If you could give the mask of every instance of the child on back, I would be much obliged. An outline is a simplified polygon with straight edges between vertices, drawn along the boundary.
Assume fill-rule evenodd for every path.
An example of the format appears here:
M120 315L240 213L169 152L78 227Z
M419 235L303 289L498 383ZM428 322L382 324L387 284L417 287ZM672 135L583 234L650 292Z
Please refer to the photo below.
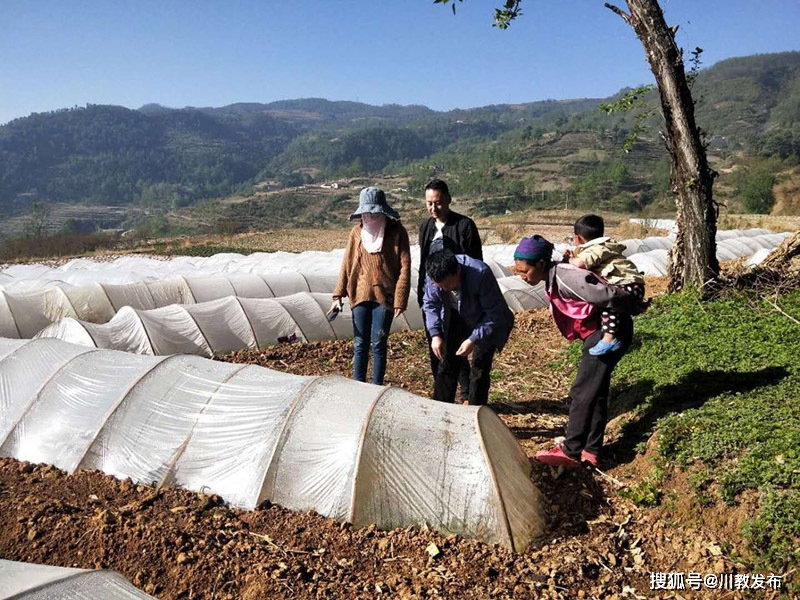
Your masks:
M565 255L573 266L586 269L600 275L607 283L620 287L643 302L645 288L643 277L634 264L622 254L626 247L609 237L604 237L604 223L602 217L592 214L583 216L575 222L573 240L576 247L574 251L568 250ZM604 336L589 352L592 356L599 356L619 349L622 345L616 336L617 313L604 309L601 314L601 326Z

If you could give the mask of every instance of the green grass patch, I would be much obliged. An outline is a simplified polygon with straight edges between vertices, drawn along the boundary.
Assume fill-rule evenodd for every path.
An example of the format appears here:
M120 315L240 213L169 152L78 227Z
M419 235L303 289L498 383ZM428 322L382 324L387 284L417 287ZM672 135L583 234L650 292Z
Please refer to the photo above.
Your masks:
M659 460L658 463L647 476L637 483L619 492L622 496L628 498L638 506L648 507L652 507L656 506L660 503L663 496L662 485L666 475L663 460Z
M660 298L647 313L636 319L636 345L616 370L610 417L627 411L633 415L620 434L620 444L638 450L656 429L658 433L657 453L681 468L692 466L691 481L699 507L721 501L733 505L744 490L759 490L761 499L758 517L746 525L744 532L754 563L771 568L797 565L800 532L800 326L751 293L737 292L712 302L701 302L696 294L687 293ZM659 468L633 492L638 503L651 504L658 499L662 473ZM786 314L800 317L800 290L779 297L777 303Z

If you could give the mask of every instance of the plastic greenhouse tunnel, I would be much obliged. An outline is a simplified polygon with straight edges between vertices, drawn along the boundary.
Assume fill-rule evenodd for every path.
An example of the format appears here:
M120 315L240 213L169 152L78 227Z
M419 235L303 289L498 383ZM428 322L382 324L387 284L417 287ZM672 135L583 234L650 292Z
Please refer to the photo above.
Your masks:
M285 374L256 366L222 363L195 356L148 356L88 348L53 339L21 340L0 339L0 454L18 460L50 464L69 473L82 469L96 469L115 477L218 494L233 506L252 510L266 500L296 511L314 510L324 516L362 526L373 524L384 529L424 524L438 531L472 537L521 551L545 531L541 495L530 479L530 464L511 432L488 407L468 407L432 402L400 389L369 385L340 377L308 377Z
M154 600L153 597L138 590L121 575L113 571L66 568L4 560L0 559L0 600Z
M151 310L139 310L124 306L108 323L100 324L65 318L45 328L34 337L55 338L74 343L141 354L162 355L180 353L210 356L248 348L264 348L286 340L309 341L351 339L353 334L352 317L349 306L345 301L343 310L335 320L329 321L325 314L332 301L329 294L300 293L280 298L246 298L230 297L198 304L177 304ZM518 278L508 277L498 281L507 303L515 312L547 306L543 286L531 287ZM407 310L392 322L391 331L421 330L423 326L423 316L412 291Z

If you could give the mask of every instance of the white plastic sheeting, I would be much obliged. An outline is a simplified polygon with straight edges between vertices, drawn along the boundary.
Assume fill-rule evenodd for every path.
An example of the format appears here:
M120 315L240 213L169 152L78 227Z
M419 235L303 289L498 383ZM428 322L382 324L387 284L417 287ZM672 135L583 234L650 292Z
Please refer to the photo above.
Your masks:
M75 259L58 268L37 264L14 265L0 271L0 288L7 292L22 293L54 287L77 287L95 284L122 285L133 283L182 277L186 279L216 277L220 275L259 275L269 278L277 275L302 273L307 276L333 278L333 282L326 284L325 289L317 289L313 282L305 289L292 289L289 293L301 291L324 292L332 291L341 264L343 248L329 252L309 251L298 253L279 252L269 253L254 253L246 256L238 254L219 254L208 257L176 257L168 260L138 256L125 256L109 262L98 262L88 259ZM508 276L507 263L499 262L494 259L494 246L487 246L484 250L484 258L497 277ZM417 269L419 262L419 248L414 245L411 249L412 267L412 285L416 285ZM288 295L285 291L274 290L274 296ZM242 296L241 290L237 290L237 295Z
M758 253L762 260L788 237L793 234L789 232L782 233L771 233L752 236L729 237L725 236L717 241L717 257L719 261L727 261L745 257L752 257ZM667 267L669 259L669 251L671 244L663 248L653 249L632 254L628 257L645 276L663 276L667 274ZM755 264L752 260L749 264Z
M652 236L647 238L622 240L620 243L626 246L626 250L623 251L623 256L630 257L635 254L639 254L656 250L671 248L674 242L674 237L666 236Z
M140 591L132 585L121 575L113 571L103 570L90 570L56 567L44 565L11 561L0 559L0 600L154 600L153 597Z
M280 338L294 336L300 342L352 338L352 318L348 305L336 320L329 322L324 314L331 302L331 295L303 293L276 299L254 299L230 297L194 305L173 305L151 310L139 310L124 306L107 324L97 324L68 317L44 328L34 337L48 337L96 347L159 355L177 353L201 354L205 356L245 348L261 348L278 343ZM547 306L542 285L531 289L517 278L509 277L498 281L511 310L518 311ZM392 323L392 331L417 330L423 328L423 318L413 293L407 311ZM12 328L5 337L19 337Z
M27 461L48 463L70 473L78 469L98 469L112 476L218 494L234 506L251 510L267 499L292 510L310 510L360 526L373 523L384 529L425 523L438 531L474 537L521 551L544 530L540 494L529 478L530 464L512 434L490 409L433 402L399 389L368 385L340 377L307 377L284 374L255 366L222 363L194 356L153 357L77 346L49 338L27 341L0 339L0 455Z
M665 276L667 273L667 267L669 259L669 250L665 249L658 249L649 251L637 253L628 257L634 264L640 273L646 276Z
M351 339L353 335L352 316L349 305L345 303L342 311L334 321L328 321L326 313L331 303L331 294L312 294L305 292L279 298L240 298L233 296L198 304L173 305L151 310L139 310L124 306L107 324L97 324L66 318L42 330L36 337L61 339L73 343L150 355L195 354L206 356L247 348L262 348L279 343L282 338L289 338L304 342L339 339ZM423 328L422 313L414 300L402 315L393 321L391 331L417 330Z
M60 339L71 343L148 355L193 354L210 356L247 348L262 348L276 344L288 338L304 342L353 338L352 314L348 304L344 303L342 311L334 321L328 321L325 314L331 303L331 294L298 293L287 297L266 299L229 297L199 304L172 305L152 310L138 310L125 306L107 324L96 324L71 318L65 318L43 329L34 337ZM497 280L510 308L515 312L547 306L543 284L531 287L515 276ZM422 313L412 291L407 311L392 322L391 332L423 329L424 324Z
M206 257L176 257L168 259L137 256L124 256L108 262L99 262L89 259L74 259L59 267L50 267L40 264L26 264L10 266L0 271L0 289L17 294L59 286L64 288L97 284L120 285L151 280L164 280L175 277L216 277L222 274L252 274L270 276L282 273L297 272L336 277L342 259L343 248L329 252L309 251L298 253L279 252L244 255L227 253ZM498 277L510 274L504 268L513 262L514 243L484 246L484 258ZM717 240L765 235L772 232L763 229L718 231ZM419 247L412 246L412 265L419 265ZM330 292L332 287L324 289L295 289L288 293L301 291ZM249 296L240 290L216 296L234 295ZM566 245L556 244L556 250L561 253ZM629 253L639 252L638 248L631 247ZM637 240L624 240L623 243L633 243ZM652 244L652 238L646 238L648 244ZM276 291L275 296L287 295ZM530 234L537 232L533 225ZM209 298L195 298L199 302ZM650 245L647 250L656 249Z
M0 276L7 290L0 290L0 336L29 338L51 323L67 318L96 323L107 323L124 305L141 311L177 304L201 303L232 296L243 298L262 298L279 297L301 292L330 293L335 285L342 250L329 253L320 252L256 254L245 257L238 255L216 255L206 259L183 257L170 261L126 256L111 263L99 263L79 258L58 269L37 265L20 265L7 268ZM726 260L751 255L761 249L777 246L787 234L763 234L764 230L719 232L719 260ZM673 242L673 237L650 237L639 240L622 240L627 247L625 254L647 275L665 275L667 253ZM514 245L495 245L484 248L485 259L503 286L510 272L503 266L513 263ZM543 306L542 302L528 300L520 304L509 297L521 298L520 286L508 282L503 289L511 309L518 310ZM141 263L154 267L147 280L130 283L112 283L101 280L108 278L118 281L136 276L145 277ZM79 281L93 276L99 280L77 287L65 282L77 280L71 275L80 274ZM566 246L558 244L553 258L559 261ZM416 260L412 255L413 280L417 278ZM168 279L153 279L153 273L163 274ZM290 269L307 268L317 267L304 272ZM272 273L266 271L270 268L281 269ZM42 277L41 281L25 277Z
M265 298L285 296L301 292L330 293L335 285L337 276L286 272L269 275L247 273L221 274L215 276L191 277L179 276L164 280L154 280L118 285L106 283L96 283L79 287L66 286L44 288L24 293L0 292L0 336L30 338L48 324L67 317L97 323L107 322L123 307L146 310L177 304L205 302L233 295L246 298Z
M627 257L637 253L647 252L659 249L670 249L674 243L675 235L671 234L666 236L654 236L638 239L624 239L619 242L627 247L623 254ZM483 253L496 262L503 265L511 265L513 261L513 255L516 245L512 244L486 246ZM723 230L717 232L717 242L735 238L751 238L774 233L767 229L750 229L746 230ZM575 249L571 244L555 243L555 248L553 256L553 260L560 260L566 248ZM536 232L536 227L532 226L531 234Z
M0 291L0 336L30 338L51 323L67 318L96 323L106 323L125 306L138 310L149 310L175 304L201 303L232 296L243 298L269 298L286 296L300 292L332 293L337 280L341 251L331 253L309 252L296 255L281 252L280 271L272 273L265 272L266 266L257 260L257 254L235 260L228 255L216 255L204 260L202 272L206 275L184 275L179 272L187 270L184 259L175 259L173 267L178 274L168 268L173 262L136 257L124 257L112 263L98 263L78 258L67 265L96 266L96 270L79 270L81 281L89 273L100 278L113 275L118 279L125 279L124 268L140 261L160 266L153 272L169 274L168 279L153 279L152 273L144 280L120 284L98 281L79 286L66 283L71 278L55 279L54 270L42 265L20 265L8 268L0 278L7 289ZM305 272L287 270L286 256L302 256L310 253L318 264L317 270ZM506 277L510 275L508 270L492 259L486 259L496 277ZM106 264L117 264L124 272L108 271ZM233 272L221 271L213 275L214 265ZM143 277L143 270L135 269L129 273ZM294 265L303 266L310 262L307 257ZM412 266L412 280L416 280L417 270ZM25 274L42 279L24 279ZM259 272L246 271L258 267ZM225 256L226 262L216 259Z

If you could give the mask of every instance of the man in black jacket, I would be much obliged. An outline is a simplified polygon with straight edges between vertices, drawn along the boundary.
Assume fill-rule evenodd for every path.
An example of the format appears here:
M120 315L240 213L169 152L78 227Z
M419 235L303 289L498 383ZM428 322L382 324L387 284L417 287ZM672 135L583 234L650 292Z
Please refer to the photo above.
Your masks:
M425 192L426 207L431 217L420 225L418 242L420 249L419 277L417 287L417 298L421 308L425 290L426 260L430 252L431 243L435 240L444 248L450 249L456 254L464 254L478 260L483 260L482 245L477 227L472 219L452 211L449 207L452 200L447 183L439 179L433 179L426 185ZM462 402L468 400L469 390L469 368L465 367L459 374ZM426 329L432 374L435 380L439 367L439 360L430 348L431 337Z

